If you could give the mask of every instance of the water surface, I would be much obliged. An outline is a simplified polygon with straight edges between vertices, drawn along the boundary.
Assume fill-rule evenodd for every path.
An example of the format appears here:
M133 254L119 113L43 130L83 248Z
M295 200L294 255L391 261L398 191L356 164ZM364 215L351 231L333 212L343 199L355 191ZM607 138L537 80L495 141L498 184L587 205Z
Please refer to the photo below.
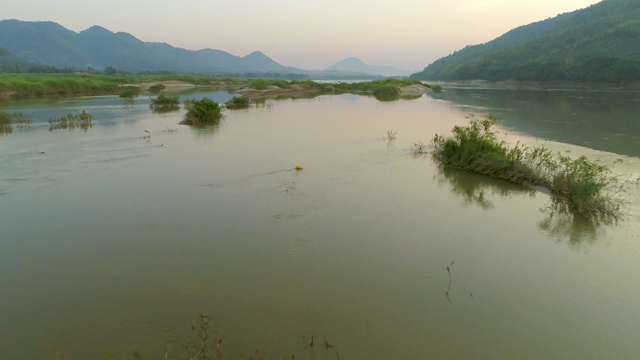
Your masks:
M471 174L439 170L428 156L413 156L413 142L423 141L465 122L466 111L453 102L425 97L412 101L380 102L368 97L343 95L271 102L250 110L228 111L220 125L197 129L177 125L185 111L153 115L145 98L127 104L114 97L87 97L52 101L3 104L3 111L21 111L34 117L33 128L0 136L0 348L3 358L97 358L131 355L134 350L162 359L167 348L174 355L192 335L188 324L201 313L208 314L229 359L259 351L268 357L337 358L323 346L326 337L343 359L490 358L639 358L640 308L640 221L636 207L629 205L630 215L615 226L587 224L547 212L548 199L543 195ZM48 117L83 110L96 115L96 125L87 131L49 130ZM629 184L625 190L632 203L639 198L637 186ZM384 139L388 129L397 132L397 140Z

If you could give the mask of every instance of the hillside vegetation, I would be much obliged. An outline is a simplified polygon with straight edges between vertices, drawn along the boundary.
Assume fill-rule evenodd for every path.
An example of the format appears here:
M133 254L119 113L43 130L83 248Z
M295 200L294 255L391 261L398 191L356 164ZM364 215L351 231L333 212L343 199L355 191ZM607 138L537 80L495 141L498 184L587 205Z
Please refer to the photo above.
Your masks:
M459 80L520 81L564 81L627 84L640 82L640 0L604 0L587 8L517 28L492 41L480 45L468 46L463 49L436 61L421 72L411 75L414 79L453 81Z

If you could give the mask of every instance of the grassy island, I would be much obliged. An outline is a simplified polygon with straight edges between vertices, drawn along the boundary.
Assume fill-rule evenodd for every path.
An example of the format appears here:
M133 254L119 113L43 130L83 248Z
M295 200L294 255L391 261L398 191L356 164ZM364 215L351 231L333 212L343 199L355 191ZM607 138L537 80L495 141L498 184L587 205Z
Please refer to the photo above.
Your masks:
M604 220L618 217L621 203L614 196L617 180L611 176L608 167L590 162L584 155L576 159L554 153L543 147L530 148L520 144L510 147L503 141L497 140L496 133L492 128L498 120L491 116L485 119L470 116L469 126L454 126L452 136L436 135L432 141L434 159L441 166L465 170L532 187L539 186L547 189L556 200L565 204L568 210L585 218Z
M226 89L252 99L279 96L312 96L316 95L350 93L374 96L379 100L384 101L418 97L429 89L437 91L437 87L431 87L413 79L388 79L358 82L321 83L310 80L246 79L224 78L175 74L171 75L105 74L0 74L0 99L6 99L37 96L61 96L111 94L125 98L134 98L142 93L157 94L165 90L178 90L197 87L206 88Z

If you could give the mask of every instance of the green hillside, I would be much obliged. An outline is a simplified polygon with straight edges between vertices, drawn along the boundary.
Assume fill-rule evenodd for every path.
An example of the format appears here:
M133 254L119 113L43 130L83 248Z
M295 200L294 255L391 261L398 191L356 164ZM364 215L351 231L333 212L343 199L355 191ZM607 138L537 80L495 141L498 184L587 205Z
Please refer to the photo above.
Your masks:
M604 0L587 8L514 29L500 37L485 44L470 46L436 61L421 72L411 75L415 79L453 81L459 80L520 81L566 81L623 84L640 82L640 0Z

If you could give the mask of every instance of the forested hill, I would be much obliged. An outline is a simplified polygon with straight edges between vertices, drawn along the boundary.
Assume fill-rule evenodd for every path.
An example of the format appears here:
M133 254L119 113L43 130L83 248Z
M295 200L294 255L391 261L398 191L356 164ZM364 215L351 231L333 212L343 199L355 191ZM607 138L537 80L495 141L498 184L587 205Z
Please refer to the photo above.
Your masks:
M566 81L623 84L640 82L640 0L604 0L590 7L514 29L490 42L480 45L468 46L427 66L424 71L411 75L415 79L453 81L459 80L520 81Z

